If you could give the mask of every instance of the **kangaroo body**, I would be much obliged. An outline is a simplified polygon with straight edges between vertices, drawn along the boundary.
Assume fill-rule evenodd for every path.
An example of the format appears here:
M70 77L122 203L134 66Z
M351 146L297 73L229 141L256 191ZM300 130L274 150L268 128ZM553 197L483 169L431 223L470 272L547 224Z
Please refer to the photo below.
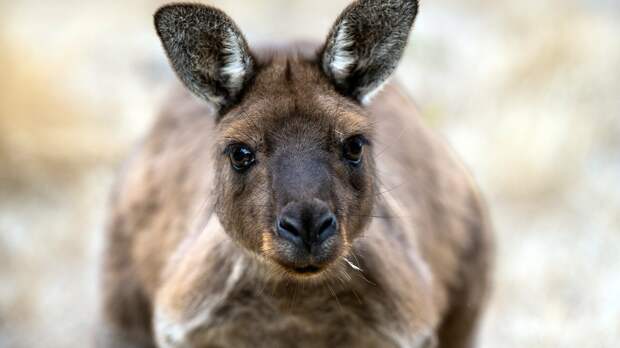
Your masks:
M102 346L122 347L471 347L474 342L476 325L486 297L490 262L490 227L484 207L469 176L440 139L422 125L414 104L396 84L388 84L369 105L363 106L344 100L317 63L317 48L293 46L285 50L270 50L253 53L255 69L251 84L243 90L243 100L229 108L228 114L243 115L217 120L217 109L181 90L168 103L150 134L128 163L113 195L104 269L104 327L99 340ZM302 274L291 276L279 266L265 260L273 251L277 232L256 232L256 242L238 238L231 230L270 225L273 215L261 210L274 194L252 193L264 197L228 205L229 198L250 190L252 183L228 197L223 183L241 179L224 171L218 141L250 132L261 137L252 173L255 186L261 180L273 182L274 173L259 177L260 166L276 155L277 139L284 134L298 134L300 139L313 138L314 130L322 126L320 115L337 112L339 119L348 124L358 121L347 113L362 113L372 125L373 184L356 213L336 213L344 251L317 276L301 278ZM234 217L224 211L245 206L258 210L244 210L244 216ZM355 232L350 221L363 217L365 222ZM356 195L346 199L357 204ZM340 126L329 125L338 134ZM334 175L349 175L336 170Z

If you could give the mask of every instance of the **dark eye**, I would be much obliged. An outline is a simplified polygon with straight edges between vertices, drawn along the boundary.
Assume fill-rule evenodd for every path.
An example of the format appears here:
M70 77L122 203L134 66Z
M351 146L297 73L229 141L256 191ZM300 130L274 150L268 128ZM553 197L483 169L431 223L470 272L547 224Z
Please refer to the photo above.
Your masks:
M343 144L343 154L344 158L352 164L357 166L361 162L364 148L365 142L364 138L360 136L353 136L345 141Z
M248 146L240 144L230 145L228 152L232 167L236 170L241 172L247 169L255 163L255 157L254 153Z

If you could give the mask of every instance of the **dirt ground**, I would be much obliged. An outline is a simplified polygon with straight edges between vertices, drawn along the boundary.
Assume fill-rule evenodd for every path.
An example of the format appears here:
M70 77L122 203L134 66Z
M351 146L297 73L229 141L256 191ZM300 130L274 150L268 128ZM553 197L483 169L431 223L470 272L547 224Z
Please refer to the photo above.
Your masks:
M480 347L620 347L620 2L613 0L436 0L424 2L403 62L397 74L418 103L428 123L446 138L473 171L489 202L497 232L498 251L493 294L480 334ZM150 125L173 77L152 27L152 14L163 1L14 1L0 0L0 255L0 347L89 347L97 310L97 267L107 195L117 168L135 143ZM347 1L287 0L211 1L233 16L252 42L306 38L321 39Z

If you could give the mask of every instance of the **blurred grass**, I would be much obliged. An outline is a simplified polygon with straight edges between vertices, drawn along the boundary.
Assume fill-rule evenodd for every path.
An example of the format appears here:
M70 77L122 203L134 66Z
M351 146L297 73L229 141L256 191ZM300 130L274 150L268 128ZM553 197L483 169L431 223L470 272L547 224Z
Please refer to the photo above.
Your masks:
M617 347L620 341L620 185L620 4L616 1L597 0L541 1L438 0L424 3L398 76L421 106L429 123L446 137L472 169L489 200L497 229L498 249L495 289L481 335L481 347ZM0 347L73 347L88 345L96 317L98 249L107 193L118 164L151 122L170 81L174 81L151 26L151 14L164 1L101 2L68 0L47 2L41 1L0 2L0 67L4 67L0 85ZM252 42L323 37L340 10L349 2L341 0L327 2L271 0L249 1L213 1L233 16Z

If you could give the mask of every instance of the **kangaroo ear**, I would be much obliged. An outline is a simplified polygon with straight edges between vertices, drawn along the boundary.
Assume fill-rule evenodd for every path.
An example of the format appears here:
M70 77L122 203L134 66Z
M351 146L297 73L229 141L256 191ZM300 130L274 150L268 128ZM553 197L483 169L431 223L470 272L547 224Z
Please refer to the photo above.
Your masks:
M252 76L255 64L245 40L239 29L227 15L218 9L198 4L173 4L159 8L154 17L155 27L172 66L183 83L194 93L212 104L219 110L234 103L245 85Z
M320 56L322 68L340 92L353 98L365 104L394 71L401 57L418 10L418 0L359 0L350 5L338 18L330 33Z

